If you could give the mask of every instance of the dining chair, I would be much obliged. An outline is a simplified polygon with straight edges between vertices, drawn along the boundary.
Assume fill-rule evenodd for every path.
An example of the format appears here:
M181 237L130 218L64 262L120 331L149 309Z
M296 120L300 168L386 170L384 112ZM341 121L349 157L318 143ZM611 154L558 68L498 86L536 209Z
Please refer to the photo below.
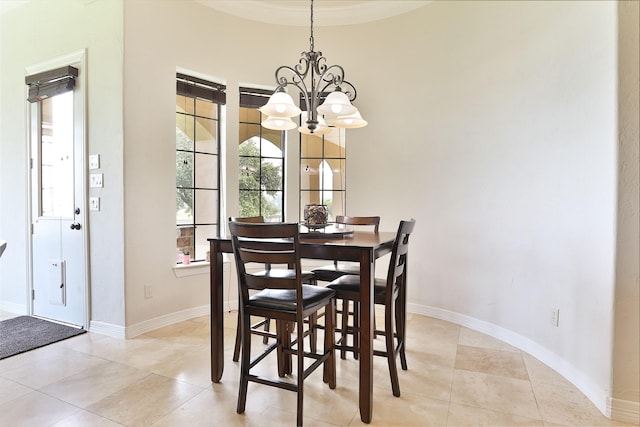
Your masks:
M316 280L330 282L344 275L359 275L360 270L359 263L355 262L342 262L334 261L333 264L323 266L312 270ZM377 234L379 230L380 216L336 216L335 223L341 225L346 225L355 226L361 229L368 229ZM336 312L340 317L340 325L341 337L338 342L346 343L347 337L347 331L354 327L349 325L349 318L355 319L359 317L358 307L355 303L352 311L348 300L341 300ZM340 353L342 359L346 358L346 351L343 346ZM358 359L358 354L354 351L354 358Z
M359 264L355 262L342 262L334 261L333 264L320 267L312 270L316 279L321 281L330 282L345 274L359 274ZM372 229L373 233L378 233L380 218L379 216L336 216L335 223L339 225L347 225L356 226L360 229Z
M406 292L407 262L409 238L415 226L415 219L400 222L392 250L386 279L374 278L374 298L375 304L384 306L384 330L375 330L376 335L384 335L386 350L374 350L374 355L387 357L393 394L395 396L400 396L400 392L396 361L396 356L400 355L401 366L403 370L407 370L405 348L406 326ZM327 287L336 291L336 299L352 301L357 306L360 301L360 277L356 275L343 275L330 283ZM344 340L337 343L336 348L352 351L357 354L359 350L359 326L358 317L354 317L354 326L345 333L353 334L353 346L348 346ZM339 331L342 335L345 331Z
M240 326L241 318L238 314L237 324L235 344L234 348L233 361L238 362L239 358L241 346L241 324ZM228 221L252 223L264 223L265 221L263 216L251 216L249 217L230 217ZM251 324L254 330L262 326L266 332L269 332L270 326L270 319L266 318L262 318L259 322ZM263 343L268 344L268 336L263 336ZM264 267L265 271L270 269L270 265L265 265Z
M240 324L241 318L239 314L237 321L236 337L235 342L233 358L232 360L235 362L239 361L239 358L241 346L241 326ZM250 223L264 223L266 222L263 216L251 216L249 217L230 217L228 221ZM252 328L255 329L262 327L267 333L270 329L270 319L266 318L262 318L262 319L252 324ZM316 284L314 273L307 271L302 271L302 277L303 283ZM316 351L316 332L315 330L313 333L313 350ZM263 344L267 345L269 337L267 336L263 336ZM264 271L268 271L272 267L268 264L264 264Z
M240 305L242 341L241 373L237 409L238 414L245 411L248 383L252 382L297 392L297 425L302 425L303 415L303 394L304 379L319 367L323 366L323 380L333 390L336 385L336 371L334 353L334 333L324 333L324 348L321 352L306 351L304 344L305 333L303 321L324 308L327 331L333 331L334 290L323 287L303 284L299 248L299 226L295 223L266 223L262 224L230 222L229 226L236 263L241 300ZM276 323L276 333L257 331L275 338L276 342L268 346L252 357L251 348L251 336L256 333L250 325L250 316L274 319ZM278 349L278 379L253 374L251 370L274 349ZM293 370L287 365L293 356L297 356L296 382L283 380L284 375ZM260 273L251 273L253 264L268 264L279 267ZM291 340L291 324L295 325L296 337ZM305 366L305 358L313 361Z
M0 240L0 255L1 257L7 245L7 242L3 240Z

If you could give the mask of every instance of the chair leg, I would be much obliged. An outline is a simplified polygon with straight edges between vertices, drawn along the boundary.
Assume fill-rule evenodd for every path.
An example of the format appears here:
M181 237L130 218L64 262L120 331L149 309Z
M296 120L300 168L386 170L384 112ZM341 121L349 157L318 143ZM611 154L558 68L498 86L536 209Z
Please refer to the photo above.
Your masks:
M400 397L400 391L397 368L396 364L395 351L394 331L393 324L395 319L393 305L390 306L385 314L385 332L386 354L391 382L393 396Z
M238 316L237 325L237 330L234 349L233 360L234 362L238 362L240 353L241 345L241 318L242 317ZM270 319L266 318L264 320L264 332L270 332ZM268 344L269 337L265 336L263 338L263 344Z
M270 319L266 318L265 319L264 330L265 332L269 332L270 330ZM263 344L267 345L269 337L265 336L263 338Z
M276 319L276 331L278 343L277 352L277 365L278 373L279 377L285 377L287 369L286 362L286 357L283 348L287 348L287 337L286 330L284 323L286 323Z
M341 327L341 336L340 341L342 346L346 346L348 342L348 326L350 301L345 299L342 300ZM340 350L340 359L346 359L346 350L342 347Z
M297 324L298 330L297 352L297 426L303 426L303 420L304 386L304 345L303 322Z
M287 348L291 349L292 345L292 335L295 330L296 322L285 322L286 344ZM290 375L293 373L293 363L292 361L293 355L290 351L286 354L285 361L286 373Z
M233 360L234 362L238 362L241 348L241 334L243 333L241 323L241 315L242 314L238 313L237 324L237 329L236 334L234 352L232 361Z
M354 302L353 317L353 339L354 355L354 359L359 360L359 349L360 321L359 323L360 317L360 309L359 302ZM374 323L374 331L375 329L375 321Z
M316 312L309 317L308 323L310 330L310 346L311 352L316 353L317 351L317 340L318 320L320 316ZM313 286L317 286L317 280L314 278L310 278L308 284Z
M292 354L289 352L285 353L282 349L291 349L291 337L294 323L285 321L276 321L276 325L279 343L278 344L277 352L278 356L277 360L278 362L278 372L281 378L292 373Z
M336 375L335 352L335 334L331 332L334 330L335 309L335 300L332 300L330 304L325 309L325 341L324 346L325 354L328 353L329 355L324 365L324 370L323 381L329 384L329 389L335 389L336 385Z
M376 332L377 327L376 326L376 320L375 311L374 309L373 324L373 338L376 339L379 335L383 335L380 333Z
M315 314L310 315L309 319L310 341L310 346L311 352L316 353L317 351L317 329L318 317L317 313L313 313Z
M249 369L251 354L251 339L250 320L249 316L244 316L244 322L249 326L242 328L242 357L240 373L240 378L237 408L237 413L244 413L245 410L247 394Z
M396 335L398 343L398 347L400 355L401 366L402 370L408 370L405 351L406 335L406 312L399 297L397 300L395 315L396 327Z

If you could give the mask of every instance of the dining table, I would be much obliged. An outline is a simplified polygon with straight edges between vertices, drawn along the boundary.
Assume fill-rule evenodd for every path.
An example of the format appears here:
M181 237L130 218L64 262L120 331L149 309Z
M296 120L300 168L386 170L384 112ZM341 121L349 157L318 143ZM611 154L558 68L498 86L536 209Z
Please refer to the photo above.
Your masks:
M351 230L333 233L324 230L308 229L301 225L300 242L300 258L305 259L359 262L360 271L360 325L359 344L360 348L359 359L359 407L361 419L364 423L371 423L373 410L373 376L374 298L375 260L391 252L396 234L391 232L355 231ZM216 383L221 381L224 369L223 276L224 253L233 254L232 244L229 237L208 238L210 249L210 293L211 325L211 380Z

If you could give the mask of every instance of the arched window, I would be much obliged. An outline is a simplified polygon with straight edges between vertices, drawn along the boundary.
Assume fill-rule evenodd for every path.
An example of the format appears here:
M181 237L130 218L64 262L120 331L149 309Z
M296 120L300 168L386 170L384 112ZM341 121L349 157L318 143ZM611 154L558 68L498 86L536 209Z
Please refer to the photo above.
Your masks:
M285 135L283 131L270 130L261 126L262 114L257 108L265 104L272 91L242 87L240 91L239 126L239 209L238 216L246 217L251 216L262 216L268 221L280 222L284 220L284 179L285 151L284 147Z
M304 218L304 206L310 204L323 204L327 206L330 222L338 215L344 215L346 211L346 183L345 179L346 165L345 129L332 128L330 133L320 136L304 134L300 134L300 209L299 217L301 222ZM305 120L303 111L302 121Z

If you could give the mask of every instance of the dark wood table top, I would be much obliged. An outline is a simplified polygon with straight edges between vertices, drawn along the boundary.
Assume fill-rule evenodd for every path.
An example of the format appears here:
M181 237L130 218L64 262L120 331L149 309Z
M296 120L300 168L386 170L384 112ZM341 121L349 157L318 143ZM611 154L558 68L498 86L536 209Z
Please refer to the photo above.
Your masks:
M396 235L396 232L384 232L374 233L370 231L354 231L339 238L332 237L330 238L324 238L316 236L310 237L304 236L308 233L301 233L300 242L301 258L348 261L359 261L359 255L361 250L366 249L370 249L374 251L374 260L391 251L392 245ZM214 238L208 238L208 242L216 244L217 251L227 253L233 253L230 237L216 237Z
M337 239L350 236L354 234L354 230L343 226L339 226L335 224L328 224L325 226L320 228L308 226L304 224L300 224L300 239L311 239L315 238L324 239Z

